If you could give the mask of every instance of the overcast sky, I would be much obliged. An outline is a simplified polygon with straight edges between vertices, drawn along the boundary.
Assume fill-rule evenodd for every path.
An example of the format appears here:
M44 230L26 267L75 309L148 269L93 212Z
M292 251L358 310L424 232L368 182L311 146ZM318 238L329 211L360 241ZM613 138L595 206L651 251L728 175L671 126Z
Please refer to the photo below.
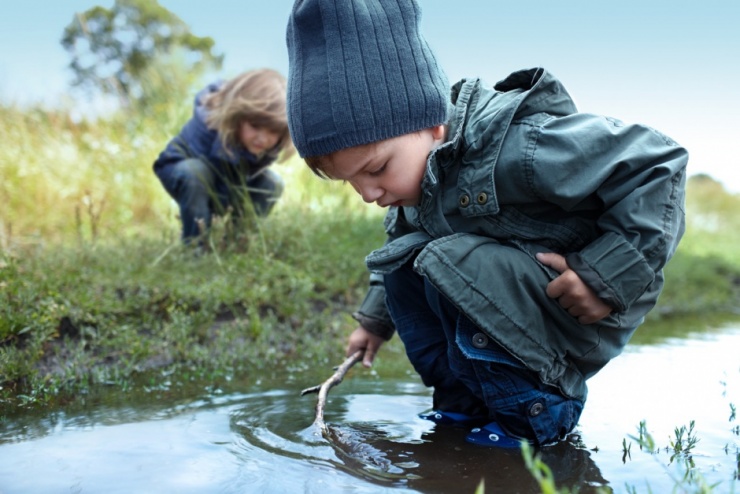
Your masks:
M740 113L740 0L618 0L533 0L526 2L487 0L421 0L423 30L452 82L466 76L479 76L492 84L519 68L543 66L560 78L576 101L580 110L613 116L629 122L645 123L665 132L690 150L689 173L707 173L722 181L732 192L740 192L740 125L737 120ZM75 15L96 5L111 8L113 1L77 0L0 0L0 100L22 103L41 101L54 105L68 89L71 74L66 68L70 59L59 43L64 29ZM285 25L293 0L213 0L209 2L186 0L160 0L160 4L179 16L197 36L210 36L216 41L216 51L225 55L224 69L219 76L228 77L247 69L270 66L287 74Z

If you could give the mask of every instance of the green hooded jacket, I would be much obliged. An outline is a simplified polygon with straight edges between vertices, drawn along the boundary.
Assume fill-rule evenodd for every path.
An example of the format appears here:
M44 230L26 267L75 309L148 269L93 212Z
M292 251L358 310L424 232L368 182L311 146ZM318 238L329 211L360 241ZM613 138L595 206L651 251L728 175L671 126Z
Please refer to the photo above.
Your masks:
M664 283L662 269L675 251L684 230L684 200L687 151L659 132L644 125L627 125L613 118L579 112L563 85L545 70L537 68L515 72L491 89L479 80L462 80L452 88L453 109L446 142L430 153L422 185L422 198L418 207L390 208L385 220L388 242L365 259L372 274L370 291L355 317L369 330L389 339L393 331L384 300L383 276L414 258L414 267L476 324L548 384L557 386L568 396L586 400L586 380L619 354L658 298ZM596 324L582 325L545 292L547 283L560 274L535 259L537 252L556 252L566 257L569 266L614 312Z

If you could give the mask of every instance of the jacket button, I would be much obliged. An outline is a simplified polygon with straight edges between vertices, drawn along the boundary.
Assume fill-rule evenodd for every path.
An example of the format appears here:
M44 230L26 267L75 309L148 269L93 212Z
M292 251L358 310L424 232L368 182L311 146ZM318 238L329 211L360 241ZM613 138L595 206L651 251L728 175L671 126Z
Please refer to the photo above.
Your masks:
M489 340L488 336L483 333L477 333L473 335L472 339L472 343L474 347L479 348L485 348L488 344Z
M470 203L470 197L466 194L465 194L460 197L459 202L460 206L465 207L467 207Z
M484 192L482 192L478 194L476 199L478 203L482 205L486 203L487 199L487 194Z
M533 417L535 417L542 413L544 409L544 405L540 402L534 402L529 409L529 415Z

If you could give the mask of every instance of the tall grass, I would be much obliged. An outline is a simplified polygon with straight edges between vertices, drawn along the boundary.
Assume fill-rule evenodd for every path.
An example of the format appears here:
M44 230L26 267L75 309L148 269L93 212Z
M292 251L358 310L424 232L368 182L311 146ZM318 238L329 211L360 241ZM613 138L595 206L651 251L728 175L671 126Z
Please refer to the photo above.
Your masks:
M11 106L0 107L0 137L7 145L0 147L0 205L0 246L6 250L14 246L108 240L139 235L177 237L179 229L176 205L164 190L152 170L152 164L167 143L191 115L193 103L189 100L172 105L168 120L146 118L138 114L120 113L93 121L73 121L68 113L40 108L22 109ZM362 203L351 189L313 176L300 159L295 158L274 166L286 181L286 193L276 210L309 211L330 214L381 214Z
M666 267L666 285L657 309L650 314L650 319L654 320L662 315L690 315L708 322L716 318L718 314L740 314L740 215L740 195L728 193L720 183L707 176L696 176L689 180L687 191L686 214L686 232L675 256Z
M63 375L62 381L86 379L100 371L94 381L129 375L158 361L166 363L196 361L204 365L233 365L238 359L234 349L265 354L275 351L277 335L293 332L313 335L282 348L288 353L296 345L322 344L321 330L337 331L337 324L353 324L347 315L360 302L366 278L363 256L383 242L382 209L364 204L350 187L316 178L298 157L275 166L286 182L286 191L271 215L251 232L248 244L214 252L213 256L196 258L180 245L178 210L152 171L152 162L192 114L193 78L178 71L176 61L162 61L170 70L153 70L144 106L134 106L94 119L74 119L69 109L24 108L0 103L0 240L0 382L29 383L32 389L53 389L49 374ZM654 317L737 310L740 281L740 216L740 197L727 193L715 181L701 176L690 182L688 193L688 229L678 253L666 271L668 283ZM215 335L213 329L226 315L237 316L238 328ZM217 341L228 363L209 355Z
M153 71L144 106L137 105L91 120L71 118L73 111L0 105L0 138L7 144L0 147L0 302L0 404L17 403L17 396L33 396L31 404L55 396L58 390L96 382L125 382L129 377L150 367L187 365L202 369L234 369L264 361L273 363L300 350L308 359L341 347L351 311L359 302L367 276L362 257L382 242L382 212L364 205L349 187L316 178L298 158L274 166L286 181L286 191L270 216L254 225L245 244L217 248L211 255L197 257L181 245L178 209L153 173L152 162L192 114L195 85L189 85L186 75L171 81L173 71ZM215 222L212 236L217 243L225 222Z
M64 112L53 112L38 108L23 110L13 107L0 108L0 135L6 144L0 150L0 200L4 206L0 218L0 239L4 248L42 243L58 244L76 240L110 238L160 230L167 225L167 197L161 194L161 187L152 177L152 163L168 136L159 125L138 125L122 114L92 122L87 121L75 122Z
M684 251L703 258L716 257L726 260L737 266L740 266L740 216L740 194L729 194L720 183L705 175L696 175L689 183L689 193L687 201L687 231L681 246Z

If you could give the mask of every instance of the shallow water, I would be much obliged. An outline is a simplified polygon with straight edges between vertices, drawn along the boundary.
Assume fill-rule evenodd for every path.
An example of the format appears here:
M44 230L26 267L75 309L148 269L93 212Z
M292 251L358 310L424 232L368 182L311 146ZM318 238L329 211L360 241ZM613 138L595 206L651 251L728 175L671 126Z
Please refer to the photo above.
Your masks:
M238 493L382 493L386 492L473 493L481 478L485 478L486 492L540 492L517 451L482 448L464 442L466 430L438 427L415 416L430 407L431 395L412 374L390 377L358 368L330 392L325 418L332 431L345 439L330 444L313 429L315 395L300 396L300 390L329 378L332 369L272 376L229 383L230 392L219 389L175 391L163 386L142 396L122 394L117 388L91 397L84 407L12 418L0 426L0 491L4 493ZM575 434L565 443L542 450L543 460L550 466L559 486L576 486L584 493L603 485L617 492L671 492L685 471L680 460L671 461L671 441L676 439L675 428L695 423L694 435L700 439L692 452L696 472L719 493L739 492L740 419L732 413L740 404L740 328L738 324L660 339L647 344L633 344L589 382L590 397ZM642 420L660 452L652 454L640 450L635 438Z

